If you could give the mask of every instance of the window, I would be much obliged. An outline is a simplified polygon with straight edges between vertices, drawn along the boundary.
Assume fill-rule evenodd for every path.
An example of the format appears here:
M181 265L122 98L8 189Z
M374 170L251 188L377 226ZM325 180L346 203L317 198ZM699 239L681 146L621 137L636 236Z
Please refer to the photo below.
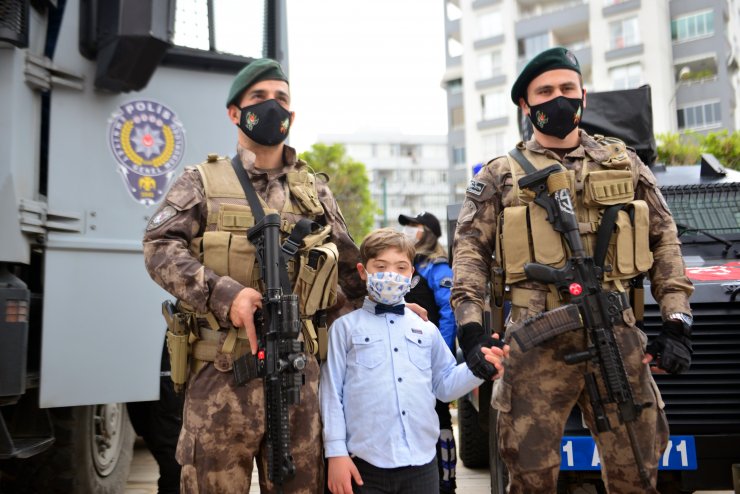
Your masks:
M489 79L502 73L503 72L501 51L492 51L494 52L485 53L478 55L478 79L481 80Z
M482 120L491 120L506 116L506 97L503 91L495 91L481 95L482 115Z
M452 2L447 0L446 5L446 11L447 19L451 21L459 20L462 16L462 12L459 6Z
M248 57L259 58L266 56L264 27L266 16L264 0L176 0L175 21L173 40L174 45L201 50L233 54Z
M465 147L453 147L452 152L453 164L464 164L466 159L465 152Z
M450 124L453 129L463 128L465 123L464 120L464 106L460 106L451 109L451 120Z
M721 111L719 102L712 102L681 108L677 110L678 126L679 130L694 130L717 126L721 125Z
M462 93L463 89L462 84L462 80L460 79L453 79L455 80L450 80L447 84L447 89L450 95L451 94L458 94Z
M640 43L639 29L637 16L624 19L610 23L610 49L614 50L636 45Z
M503 155L506 149L505 135L502 131L497 133L489 134L482 137L483 141L482 144L483 158L485 162L495 157Z
M477 19L477 23L476 40L480 40L494 37L502 34L502 22L501 13L498 11L494 11L479 16Z
M453 58L461 56L463 52L463 46L461 42L452 36L447 39L447 50L449 58Z
M536 55L550 47L549 33L542 33L536 35L530 36L519 40L518 45L518 51L520 58L524 58L525 62L530 60Z
M714 13L712 10L692 14L676 18L671 23L671 33L673 41L683 41L701 37L709 36L714 34Z
M641 64L637 63L615 67L609 70L609 74L613 90L619 90L635 88L640 86L642 81L642 73Z

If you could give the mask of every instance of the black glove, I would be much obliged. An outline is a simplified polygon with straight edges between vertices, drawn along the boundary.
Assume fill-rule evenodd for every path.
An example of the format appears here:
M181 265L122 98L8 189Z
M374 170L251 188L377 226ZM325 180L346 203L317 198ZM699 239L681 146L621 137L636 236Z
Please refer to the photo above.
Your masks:
M482 347L494 347L503 348L503 342L486 333L482 325L478 323L474 322L465 324L458 329L458 338L465 357L466 363L473 374L477 377L484 380L489 380L496 376L498 371L491 363L486 360L481 350Z
M693 351L690 336L690 328L682 322L674 320L663 321L663 327L661 333L646 347L646 353L652 355L657 362L658 367L672 374L681 374L689 369L691 361L691 356Z

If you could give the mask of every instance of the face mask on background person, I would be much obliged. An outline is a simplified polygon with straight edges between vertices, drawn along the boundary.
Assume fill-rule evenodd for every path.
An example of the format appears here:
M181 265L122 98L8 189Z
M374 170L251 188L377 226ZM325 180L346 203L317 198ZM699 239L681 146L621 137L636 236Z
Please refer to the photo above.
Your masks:
M581 120L583 100L582 98L567 98L563 96L562 95L538 105L530 106L529 118L535 128L544 134L562 139L572 132L578 125Z
M420 237L418 235L419 231L423 228L420 226L405 225L401 230L404 235L414 244L418 243Z
M282 143L288 136L290 125L291 113L280 105L275 99L270 99L257 104L241 108L241 114L238 126L248 137L259 144L267 146L273 146Z
M382 272L368 273L366 282L368 293L374 301L388 305L397 305L404 302L404 297L410 289L411 278L394 272Z

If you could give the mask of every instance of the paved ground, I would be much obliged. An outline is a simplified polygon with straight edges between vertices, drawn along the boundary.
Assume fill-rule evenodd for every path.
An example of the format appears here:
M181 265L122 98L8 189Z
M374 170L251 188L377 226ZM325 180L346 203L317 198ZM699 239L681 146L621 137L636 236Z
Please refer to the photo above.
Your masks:
M157 488L158 468L156 462L146 448L141 440L137 440L129 479L126 487L125 494L157 494ZM458 460L457 474L458 494L490 494L490 477L487 469L479 469L473 470L466 468ZM694 494L733 494L731 490L726 491L698 491ZM250 491L252 493L259 493L259 488L255 473ZM453 409L453 420L456 437L458 431L456 409Z
M126 488L125 494L157 494L157 488L158 468L156 462L146 448L141 440L137 440L131 470ZM459 494L490 494L490 483L488 470L473 470L465 468L458 460L457 476L458 490ZM255 473L250 491L258 494L259 488ZM455 433L457 436L456 410L452 409Z

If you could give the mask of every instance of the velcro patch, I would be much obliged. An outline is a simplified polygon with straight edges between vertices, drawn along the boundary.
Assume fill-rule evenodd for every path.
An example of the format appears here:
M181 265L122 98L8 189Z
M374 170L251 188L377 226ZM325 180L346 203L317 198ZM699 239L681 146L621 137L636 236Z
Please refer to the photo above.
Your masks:
M172 218L177 214L177 210L170 205L166 205L163 209L158 212L151 218L147 227L147 231L149 231L157 228Z
M440 287L447 288L451 288L453 284L453 281L451 277L445 277L447 278L443 278L440 282Z
M471 179L468 187L465 192L478 196L481 195L486 186L486 184L482 182L476 181L475 179Z

